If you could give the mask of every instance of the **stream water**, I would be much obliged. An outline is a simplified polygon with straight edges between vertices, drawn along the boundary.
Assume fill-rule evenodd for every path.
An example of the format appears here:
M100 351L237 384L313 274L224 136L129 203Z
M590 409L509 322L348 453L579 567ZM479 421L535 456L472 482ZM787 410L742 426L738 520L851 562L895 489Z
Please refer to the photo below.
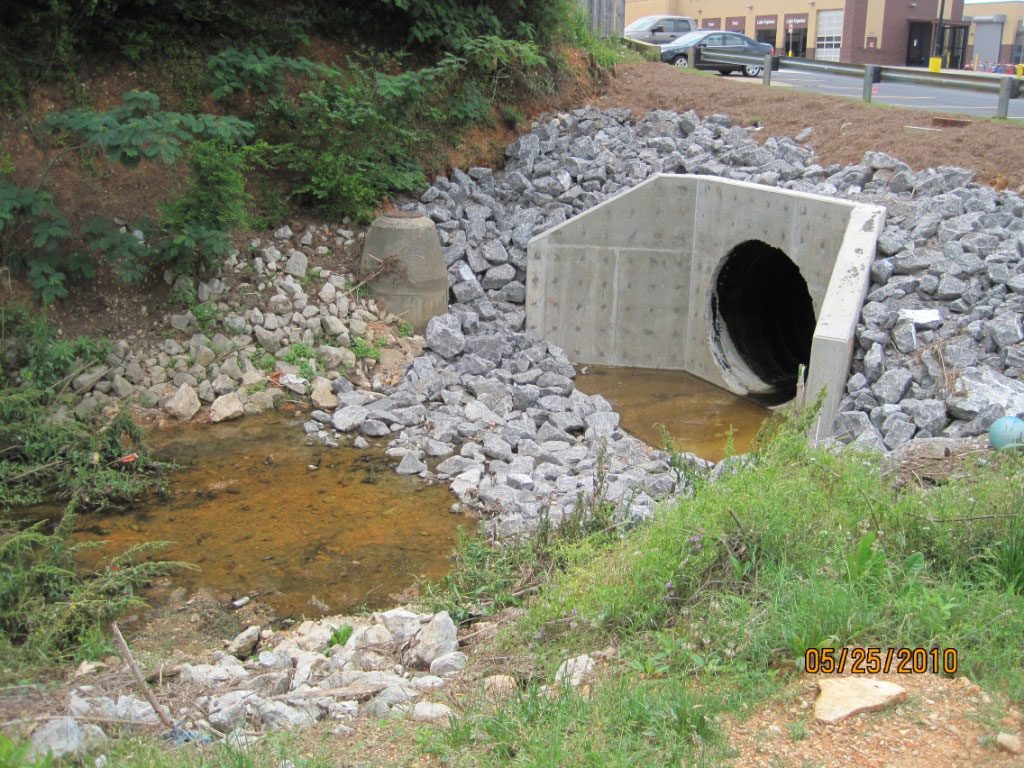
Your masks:
M444 485L426 486L420 479L397 476L391 460L378 450L326 449L304 445L301 419L281 413L151 436L156 455L179 466L169 477L170 499L144 502L126 513L81 516L78 537L81 541L104 540L109 543L90 558L116 553L137 542L159 540L172 542L159 557L193 563L202 570L180 572L174 582L190 588L205 586L234 596L259 595L280 617L311 616L349 611L360 606L379 607L421 578L439 578L446 573L459 526L473 524L449 511L454 498Z
M730 432L736 453L745 452L761 425L770 414L768 409L748 399L732 394L685 372L648 369L591 366L576 379L577 388L588 394L602 394L621 415L621 427L652 446L660 447L662 443L659 425L663 426L672 437L679 450L696 454L708 460L720 461Z
M80 516L78 540L108 542L85 556L92 562L143 541L170 541L160 557L196 564L201 570L177 573L173 582L191 589L206 587L232 596L255 595L281 617L313 616L383 606L418 580L445 575L460 525L473 525L449 511L454 498L443 484L428 486L418 479L396 475L392 461L377 448L361 451L352 448L326 449L303 444L301 417L278 413L216 425L153 433L149 439L157 456L178 466L169 476L170 497L140 503L125 513ZM582 392L604 395L620 413L623 427L652 446L661 445L658 425L663 425L682 449L712 460L720 459L730 430L736 451L744 450L770 411L682 372L592 366L576 380Z

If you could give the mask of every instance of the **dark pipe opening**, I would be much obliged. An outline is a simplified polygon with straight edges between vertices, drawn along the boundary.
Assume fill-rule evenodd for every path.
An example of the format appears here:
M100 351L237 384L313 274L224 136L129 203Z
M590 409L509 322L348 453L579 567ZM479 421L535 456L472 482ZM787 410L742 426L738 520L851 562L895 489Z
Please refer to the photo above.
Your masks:
M798 366L809 364L811 347L816 320L808 288L796 265L781 250L752 239L740 244L729 253L717 278L712 310L717 317L742 360L758 378L771 387L771 392L759 394L758 399L773 404L791 400L796 394Z

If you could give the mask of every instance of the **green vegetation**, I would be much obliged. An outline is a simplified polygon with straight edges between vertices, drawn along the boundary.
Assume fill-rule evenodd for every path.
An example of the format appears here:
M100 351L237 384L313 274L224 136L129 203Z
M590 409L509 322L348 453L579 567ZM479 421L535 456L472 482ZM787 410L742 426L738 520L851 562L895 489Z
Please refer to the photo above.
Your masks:
M489 765L668 766L716 763L727 755L717 720L727 714L739 717L781 688L808 648L855 646L957 648L961 673L1018 702L1024 697L1024 673L1018 641L1024 629L1022 571L1024 456L1002 454L939 486L896 489L871 458L810 448L791 421L761 438L751 465L701 487L695 496L664 508L652 523L617 537L598 530L570 541L549 532L547 546L534 542L495 552L469 539L462 543L456 569L431 595L464 617L521 600L523 591L534 594L525 613L499 640L498 652L531 659L509 671L527 675L527 692L495 711L470 711L446 731L427 738L425 747L455 766ZM537 694L536 686L552 679L555 668L565 658L611 645L620 649L588 700L569 691L551 699ZM553 564L537 578L537 562Z
M328 644L328 648L338 645L344 646L348 642L354 631L352 626L346 623L337 628L332 634Z
M148 544L133 547L90 574L76 571L76 555L87 547L71 542L77 509L115 505L138 496L159 484L159 464L151 459L142 442L142 431L123 410L88 425L66 410L78 376L106 370L112 350L109 344L83 339L71 341L58 338L49 323L19 307L1 307L0 318L0 510L49 502L68 502L60 520L51 531L46 520L26 525L21 521L5 519L0 527L0 657L6 659L1 677L24 674L44 663L103 655L108 649L103 626L129 608L141 604L135 590L155 577L180 566L162 562L139 562L160 545Z
M47 758L41 758L34 760L28 760L28 754L30 747L29 743L18 744L0 733L0 768L51 768L54 760Z
M89 546L70 542L76 516L72 502L51 534L45 532L45 521L20 531L0 533L0 652L20 666L66 660L109 652L103 633L106 625L127 610L145 604L135 591L157 577L186 566L179 563L146 560L148 555L162 547L162 543L149 543L133 546L93 573L80 573L76 567L76 554Z
M312 348L301 342L289 346L281 358L285 363L298 367L298 375L310 381L317 376L316 372L317 354Z
M151 460L142 443L142 433L125 412L117 412L97 426L85 424L66 411L75 378L97 368L103 371L110 345L86 339L71 340L59 339L46 321L14 306L0 308L0 478L0 509L52 500L67 500L75 496L83 507L99 507L118 503L139 495L158 482L159 465Z
M149 242L90 215L79 232L85 250L74 247L72 227L45 188L45 172L34 186L19 186L0 173L0 263L17 273L24 273L45 304L67 296L66 280L94 278L100 256L110 263L121 280L137 283L158 265L166 265L180 273L191 273L214 264L229 251L229 229L246 223L242 152L233 146L251 135L253 126L235 117L184 114L160 110L160 100L150 92L125 93L122 105L106 112L78 108L48 115L41 127L65 143L64 151L101 151L109 161L132 168L144 159L173 164L188 152L192 172L189 186L181 196L162 207L159 225L154 228L140 221L139 230L152 230Z
M380 344L376 342L372 343L363 337L357 336L352 338L351 343L351 349L357 359L369 359L379 361L381 357Z
M414 326L408 322L399 323L397 330L397 335L401 338L411 337L415 331Z
M168 265L177 273L192 275L219 265L231 250L230 231L249 224L247 209L252 200L245 190L244 170L246 163L243 151L223 141L207 141L193 145L189 157L191 171L187 187L181 195L161 207L158 238L155 246L159 261Z
M21 109L30 85L42 81L64 82L75 108L47 115L30 133L39 144L49 141L50 162L30 181L7 161L0 176L0 260L12 271L26 276L45 304L65 297L68 282L94 278L100 264L109 264L117 278L134 284L167 267L180 274L196 274L216 266L229 251L232 228L276 224L293 205L307 206L332 217L369 221L384 198L421 189L429 172L443 168L445 151L470 127L523 120L522 102L553 92L567 69L562 52L567 45L587 49L596 68L611 66L623 55L620 45L595 39L580 8L571 0L526 3L516 0L375 1L355 7L334 7L298 0L282 5L264 0L188 3L176 0L158 6L113 0L85 4L56 0L12 9L0 33L0 99ZM141 219L119 228L87 212L68 218L53 201L46 177L55 162L73 151L93 176L101 172L97 159L133 168L145 159L171 165L187 159L190 171L184 192L156 207L155 221ZM85 65L109 67L121 59L140 69L143 81L176 100L181 111L163 110L156 92L126 92L120 105L102 112L88 105L76 73ZM344 61L325 63L286 54L307 44L313 29L352 51ZM198 114L207 93L227 114Z
M299 768L337 768L339 749L346 748L336 740L311 745L297 733L267 733L253 746L246 748L232 746L226 739L209 746L192 744L170 749L167 741L144 735L121 734L121 738L110 742L103 750L112 765L120 768L277 768L286 763ZM35 764L24 762L25 746L18 747L0 734L0 768L50 768L55 762L51 760L41 760Z

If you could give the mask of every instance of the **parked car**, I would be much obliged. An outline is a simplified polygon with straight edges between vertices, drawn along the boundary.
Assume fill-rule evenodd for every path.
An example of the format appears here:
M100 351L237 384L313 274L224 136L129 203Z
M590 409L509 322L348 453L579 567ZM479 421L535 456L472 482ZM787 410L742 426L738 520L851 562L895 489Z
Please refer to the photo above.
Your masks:
M663 16L653 15L642 17L633 22L625 28L624 33L626 37L657 45L669 43L687 33L698 29L698 24L692 17L678 16Z
M754 54L762 57L766 54L774 54L774 46L756 41L742 34L709 30L703 30L689 33L668 44L661 46L661 60L679 67L689 67L689 52L693 49L713 49L725 53ZM725 75L738 71L744 76L751 77L759 76L764 68L759 65L732 65L718 64L707 61L702 61L697 64L699 69L716 70Z

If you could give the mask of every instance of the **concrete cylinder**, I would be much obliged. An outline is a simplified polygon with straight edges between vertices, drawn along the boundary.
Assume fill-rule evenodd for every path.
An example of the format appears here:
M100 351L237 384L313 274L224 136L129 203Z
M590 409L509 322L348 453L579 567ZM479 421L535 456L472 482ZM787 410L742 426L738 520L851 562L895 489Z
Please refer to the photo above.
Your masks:
M430 318L448 312L448 289L447 272L435 224L431 219L412 212L394 211L382 215L373 222L368 232L360 264L360 277L364 279L380 270L387 260L394 266L371 280L369 284L375 298L380 301L392 312L413 325L417 333L423 333Z

